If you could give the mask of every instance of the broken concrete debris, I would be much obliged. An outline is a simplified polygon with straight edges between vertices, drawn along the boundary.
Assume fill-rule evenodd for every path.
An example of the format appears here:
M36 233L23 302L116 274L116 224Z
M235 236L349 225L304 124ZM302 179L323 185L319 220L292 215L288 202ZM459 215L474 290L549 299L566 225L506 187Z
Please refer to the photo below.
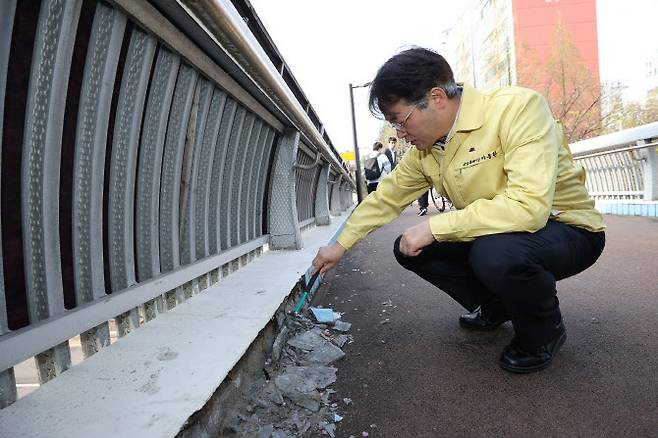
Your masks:
M270 438L271 436L274 431L274 427L272 424L268 424L260 429L258 433L257 438Z
M289 399L298 405L316 413L320 409L321 395L316 389L323 389L336 381L336 368L320 366L314 367L293 367L287 367L284 373L275 378L275 384L283 396Z
M335 437L335 434L336 426L334 423L320 422L319 425L319 429L320 429L324 432L326 432L331 438Z
M309 309L313 314L317 322L322 323L333 323L341 318L341 313L335 312L330 308L309 307Z
M321 435L335 437L337 423L343 419L338 410L341 406L330 398L336 392L328 387L337 381L337 369L330 365L343 358L345 354L340 347L352 342L353 336L348 334L351 324L339 320L340 314L330 309L322 309L321 314L335 319L327 321L313 312L317 323L303 315L290 316L283 320L273 344L271 357L265 362L264 377L255 382L245 393L242 401L244 405L235 408L236 415L229 421L225 430L227 436L250 436L260 438L283 438ZM343 398L343 402L346 406L351 400Z
M338 322L337 320L333 328L336 330L343 332L345 332L349 331L351 327L351 323L344 322L339 320Z
M351 341L351 336L343 334L335 336L330 340L335 344L335 345L341 348L349 341Z

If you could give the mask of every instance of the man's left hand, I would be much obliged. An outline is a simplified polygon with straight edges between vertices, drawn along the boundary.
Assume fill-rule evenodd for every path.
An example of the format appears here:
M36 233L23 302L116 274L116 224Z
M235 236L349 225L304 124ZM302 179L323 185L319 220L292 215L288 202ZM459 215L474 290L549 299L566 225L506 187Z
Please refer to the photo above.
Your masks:
M424 247L434 242L435 240L429 224L429 220L426 220L421 223L409 228L404 232L400 241L400 252L406 256L415 256L419 255Z

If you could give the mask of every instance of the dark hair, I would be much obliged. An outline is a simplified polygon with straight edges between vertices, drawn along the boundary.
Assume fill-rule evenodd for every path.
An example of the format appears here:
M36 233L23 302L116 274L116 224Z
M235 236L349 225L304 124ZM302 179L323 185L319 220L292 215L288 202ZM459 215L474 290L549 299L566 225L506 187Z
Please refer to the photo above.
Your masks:
M384 147L383 146L381 142L378 141L373 144L373 150L375 151L380 149Z
M385 115L387 108L403 99L410 103L418 103L423 101L428 91L434 87L443 88L449 99L458 94L459 88L455 82L452 70L444 57L432 50L419 47L412 47L393 56L380 67L371 85L369 97L369 108L371 113L377 117Z
M397 142L397 138L392 136L388 138L388 142L392 142L396 143Z

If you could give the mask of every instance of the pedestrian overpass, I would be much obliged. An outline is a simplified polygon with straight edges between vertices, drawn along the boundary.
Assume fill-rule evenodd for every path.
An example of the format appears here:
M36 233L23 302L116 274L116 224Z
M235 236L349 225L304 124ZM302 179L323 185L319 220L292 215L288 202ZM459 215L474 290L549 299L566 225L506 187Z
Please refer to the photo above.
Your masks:
M283 318L294 302L315 250L335 236L353 205L355 183L311 105L247 0L43 0L39 3L7 0L0 3L0 130L1 137L0 372L0 436L100 436L128 432L139 436L212 435L221 421L217 408L232 386L239 387L243 371L258 369ZM575 158L589 170L588 189L604 213L657 216L658 182L657 123L571 145ZM33 356L42 388L17 401L15 366ZM85 361L72 367L70 339L77 338Z

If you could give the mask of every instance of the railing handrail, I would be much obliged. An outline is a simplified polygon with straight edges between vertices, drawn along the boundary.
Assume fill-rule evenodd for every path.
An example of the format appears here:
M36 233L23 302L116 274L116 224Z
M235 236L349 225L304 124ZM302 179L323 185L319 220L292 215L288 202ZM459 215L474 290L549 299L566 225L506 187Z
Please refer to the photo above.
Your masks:
M627 129L613 133L596 137L590 139L584 140L570 144L570 148L574 157L585 154L591 154L608 150L614 149L634 143L637 141L658 138L658 122L654 122L649 124Z
M337 158L332 150L313 124L308 115L296 98L254 36L232 3L228 0L176 0L179 4L218 44L227 54L243 71L272 101L288 118L291 124L299 130L307 141L318 149L329 162L334 164L350 180L352 180L342 161Z
M645 149L653 147L658 146L658 142L652 142L650 143L617 149L613 149L605 150L601 152L590 153L583 155L578 155L574 157L577 160L579 160L605 155L618 153L631 151Z

